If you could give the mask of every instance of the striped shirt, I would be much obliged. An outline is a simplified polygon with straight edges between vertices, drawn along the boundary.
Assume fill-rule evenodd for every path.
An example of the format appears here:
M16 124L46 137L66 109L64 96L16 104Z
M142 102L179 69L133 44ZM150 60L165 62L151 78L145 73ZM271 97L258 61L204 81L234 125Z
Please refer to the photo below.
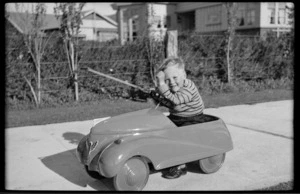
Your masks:
M183 85L183 86L180 90L175 93L171 92L168 87L164 87L164 86L157 88L165 99L162 103L164 105L169 108L170 114L183 117L188 117L197 115L202 114L204 109L204 105L201 97L196 86L195 85L192 80L186 79L185 78Z

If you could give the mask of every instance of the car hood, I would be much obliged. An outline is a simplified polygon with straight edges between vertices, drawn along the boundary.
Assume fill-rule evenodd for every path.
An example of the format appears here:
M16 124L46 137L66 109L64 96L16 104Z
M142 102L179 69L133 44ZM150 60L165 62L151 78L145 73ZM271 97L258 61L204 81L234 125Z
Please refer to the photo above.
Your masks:
M94 126L91 130L91 134L111 134L132 133L137 133L152 130L156 130L173 127L177 126L173 123L161 112L152 108L148 109L145 109L133 112L122 114L108 119L100 122Z

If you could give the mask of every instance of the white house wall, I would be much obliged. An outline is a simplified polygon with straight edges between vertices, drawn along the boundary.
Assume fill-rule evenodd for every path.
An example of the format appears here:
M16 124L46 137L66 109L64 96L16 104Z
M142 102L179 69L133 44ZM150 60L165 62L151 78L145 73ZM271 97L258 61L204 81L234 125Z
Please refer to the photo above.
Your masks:
M163 17L167 15L167 5L163 4L150 4L149 7L150 11L149 15L150 14L149 18L150 20L150 26L151 24L150 30L159 30L161 29L157 28L157 23L153 20L152 19L156 18L154 17L159 17L161 21L163 21Z
M269 23L268 14L268 3L261 3L261 13L260 13L261 15L260 20L261 26L268 27L268 26L270 27L273 25L269 24L267 23Z
M268 12L268 3L261 3L261 15L260 19L261 27L264 28L278 28L276 27L284 28L288 28L291 26L287 24L278 24L277 21L278 13L276 10L275 15L275 24L271 24L269 23ZM287 17L288 17L287 13L286 16ZM279 2L275 3L278 4L278 3Z
M86 40L93 40L95 39L94 30L95 29L91 28L81 27L80 29L80 33L81 35L85 35L86 36Z
M83 20L82 22L82 26L85 28L108 28L117 29L117 27L111 24L106 21L102 20Z
M82 23L82 25L80 29L81 32L79 33L86 36L86 40L97 40L96 29L103 28L113 29L117 29L117 27L111 24L104 20L83 20Z
M174 4L164 4L154 3L149 5L150 14L148 22L149 23L151 27L149 29L153 36L155 34L157 37L165 34L167 30L172 30L176 29L177 25L177 18L175 13L176 7L176 5ZM165 22L167 15L170 19L170 26L167 26L167 28L164 27L164 20ZM157 21L158 17L161 22L162 25L159 29L157 26Z

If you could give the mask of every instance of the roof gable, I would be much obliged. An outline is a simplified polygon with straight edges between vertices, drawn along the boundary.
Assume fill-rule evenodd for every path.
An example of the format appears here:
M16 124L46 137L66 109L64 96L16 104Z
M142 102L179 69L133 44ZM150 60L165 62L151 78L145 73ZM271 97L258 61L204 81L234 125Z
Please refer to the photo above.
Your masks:
M92 20L105 20L103 18L96 14L90 13L92 14L90 14L83 19Z
M8 12L8 16L7 18L10 23L20 32L23 33L27 33L28 29L32 29L32 17L34 17L34 14L29 13L17 12ZM46 14L44 17L43 26L40 28L43 30L55 29L59 29L61 24L60 19L55 16L57 15L51 14ZM91 10L89 11L83 11L82 14L82 20L89 20L94 17L93 16L94 12L95 14L95 19L98 20L103 20L108 23L114 26L117 26L117 24L114 20L107 16L105 16L101 14L96 11Z
M83 14L83 20L86 19L93 19L93 15L91 14L95 14L95 19L102 20L104 20L109 23L115 26L117 26L117 22L110 18L111 17L105 16L101 14L97 11L93 10L88 11L82 12Z

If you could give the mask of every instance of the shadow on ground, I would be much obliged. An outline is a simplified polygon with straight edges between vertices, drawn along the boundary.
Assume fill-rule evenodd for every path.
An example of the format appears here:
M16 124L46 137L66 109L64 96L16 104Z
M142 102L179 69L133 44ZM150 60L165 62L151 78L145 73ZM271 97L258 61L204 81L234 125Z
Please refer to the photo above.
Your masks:
M103 190L107 191L110 190L114 190L112 178L107 180L107 178L99 180L91 178L86 172L84 166L80 164L76 156L76 149L73 149L66 151L49 156L42 158L41 161L43 164L54 172L63 177L70 182L79 186L84 187L90 186L92 188L96 190ZM78 145L79 141L85 136L83 134L71 132L67 132L63 134L65 140L72 144ZM199 173L199 168L195 162L187 163L187 167L189 172L195 173ZM152 174L162 172L154 170L153 165L150 168L150 175Z
M84 165L80 164L76 156L76 149L73 149L42 158L41 161L44 165L56 173L72 183L82 187L87 187L88 184L91 187L96 190L114 190L112 182L112 179L108 179L98 180L92 178L85 172ZM85 136L83 134L77 133L68 132L63 134L63 137L70 143L78 145L79 141Z

